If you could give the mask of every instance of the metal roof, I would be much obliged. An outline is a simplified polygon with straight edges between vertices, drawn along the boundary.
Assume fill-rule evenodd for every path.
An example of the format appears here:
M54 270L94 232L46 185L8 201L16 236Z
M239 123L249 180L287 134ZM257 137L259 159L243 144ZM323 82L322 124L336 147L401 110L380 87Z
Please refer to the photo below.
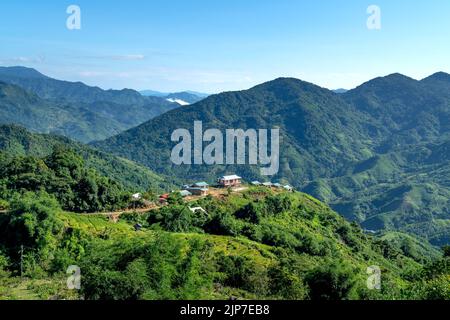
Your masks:
M179 192L182 196L188 196L193 194L187 190L183 190Z
M208 183L204 182L198 182L193 184L195 185L193 186L201 187L205 187L209 186Z
M230 180L243 179L239 176L235 175L225 175L227 176L223 176L219 179L222 180Z

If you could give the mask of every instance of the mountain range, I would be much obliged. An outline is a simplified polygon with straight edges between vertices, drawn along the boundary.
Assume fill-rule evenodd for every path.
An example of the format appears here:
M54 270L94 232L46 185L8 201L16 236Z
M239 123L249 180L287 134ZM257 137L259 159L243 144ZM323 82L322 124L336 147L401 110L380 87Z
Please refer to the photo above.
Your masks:
M170 154L173 144L170 139L172 131L181 128L192 130L194 121L203 121L203 130L210 128L220 129L280 128L281 141L280 152L280 171L271 180L290 184L328 203L335 209L349 219L357 221L370 230L399 230L409 232L425 239L436 245L450 243L450 74L438 73L420 81L398 74L373 79L352 90L339 94L316 85L292 78L280 78L257 86L246 91L228 92L211 96L193 105L167 112L137 127L92 145L102 150L129 158L150 168L156 172L191 179L204 179L211 182L218 176L227 173L237 173L249 181L268 179L260 175L258 166L178 166L171 163Z
M0 124L16 123L25 126L29 129L37 132L62 134L82 142L103 139L140 124L162 113L179 106L179 104L157 97L144 97L136 91L130 89L118 90L103 90L97 87L91 87L79 82L71 82L58 80L48 77L33 69L22 67L0 67Z

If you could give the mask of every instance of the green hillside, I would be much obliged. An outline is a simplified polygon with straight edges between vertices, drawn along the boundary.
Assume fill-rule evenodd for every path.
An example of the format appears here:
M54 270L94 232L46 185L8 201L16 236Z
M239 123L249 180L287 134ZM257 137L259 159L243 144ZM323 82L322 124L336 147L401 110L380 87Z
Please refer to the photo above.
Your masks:
M65 149L72 150L77 154L81 156L86 166L118 182L128 190L133 191L145 191L151 188L158 190L166 190L171 184L172 179L165 179L146 168L126 159L110 155L64 137L51 135L39 134L34 134L21 127L4 125L0 127L0 152L7 154L11 157L30 156L41 158L48 156L56 149Z
M412 237L401 233L387 233L379 237L364 232L357 224L349 222L326 205L304 193L281 191L264 187L246 187L242 190L228 191L186 201L177 193L171 193L167 205L154 206L146 211L119 213L130 206L130 192L118 181L95 170L92 164L98 155L91 149L68 148L67 145L78 146L67 139L44 135L34 135L21 128L3 126L4 136L0 141L4 150L0 154L0 299L86 299L90 300L181 299L299 299L326 300L372 299L450 299L448 248L444 248L443 254ZM66 268L76 265L83 271L80 290L68 290ZM381 289L370 289L367 285L368 267L381 271ZM119 161L111 155L104 161ZM83 150L89 155L83 160ZM204 209L191 211L195 206Z
M303 187L304 191L314 195L330 204L336 210L350 219L362 222L365 228L375 230L381 229L396 230L413 233L427 239L433 244L442 245L449 242L448 218L450 214L449 200L450 196L449 182L450 172L450 163L446 154L448 142L439 144L426 144L398 150L369 159L348 167L343 175L335 178L325 179L315 182L308 183Z
M0 296L5 299L38 298L77 299L81 296L86 299L228 299L232 297L240 299L311 299L315 300L366 299L450 299L448 258L427 262L425 266L403 255L400 250L386 241L376 239L364 234L358 226L350 224L326 206L307 195L298 193L282 193L274 194L266 189L252 188L243 193L233 193L221 199L206 198L193 203L206 209L207 214L192 213L180 199L161 209L144 214L127 214L117 223L109 222L105 217L62 212L52 198L44 194L34 195L28 194L12 204L10 213L0 216L0 231L5 235L0 242L3 248L0 282ZM81 291L69 291L63 281L67 265L78 265L82 271ZM369 290L366 285L368 266L379 266L382 273L381 290ZM24 279L17 278L18 254L20 244L26 245ZM133 226L138 221L144 226L140 231L134 231ZM39 224L31 224L32 219L39 219Z
M63 104L41 99L36 95L28 92L17 86L0 82L0 124L16 124L24 126L36 132L61 134L85 142L107 137L120 132L123 128L119 123L112 121L84 108L77 108L67 104Z

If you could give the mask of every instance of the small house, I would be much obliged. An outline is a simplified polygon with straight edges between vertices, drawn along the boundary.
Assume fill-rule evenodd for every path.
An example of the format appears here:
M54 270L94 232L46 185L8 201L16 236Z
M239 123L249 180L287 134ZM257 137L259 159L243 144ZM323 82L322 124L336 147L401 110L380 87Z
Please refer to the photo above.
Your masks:
M272 187L272 183L270 182L265 182L261 184L264 186L267 187Z
M282 185L279 183L275 183L274 182L273 187L278 188L282 188Z
M189 210L193 213L201 212L205 214L205 215L209 215L208 214L205 209L204 209L201 207L192 207L194 208L189 207Z
M191 196L192 194L190 191L186 190L182 190L179 192L182 197L184 197Z
M132 194L132 199L133 201L137 201L142 199L142 194L140 193L134 193L136 194Z
M293 190L293 187L289 185L287 185L283 186L284 189L290 192L294 191Z
M218 179L218 182L221 187L235 187L241 185L241 182L242 178L236 175L226 175L228 176L223 176Z
M258 181L252 181L251 184L255 186L259 186L262 184Z
M159 197L159 202L162 203L166 203L169 197L169 194L164 194Z
M191 187L204 188L208 189L207 188L210 186L205 182L196 182L198 183L194 183Z
M195 187L191 187L187 190L193 195L200 196L206 196L208 193L208 188Z

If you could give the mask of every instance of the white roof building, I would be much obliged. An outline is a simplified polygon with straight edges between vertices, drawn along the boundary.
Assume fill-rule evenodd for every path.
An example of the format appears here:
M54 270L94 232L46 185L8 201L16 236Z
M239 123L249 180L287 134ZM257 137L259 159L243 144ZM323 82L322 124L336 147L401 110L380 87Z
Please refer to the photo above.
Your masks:
M228 175L224 176L222 176L222 177L218 179L220 180L226 180L224 181L232 180L236 180L243 179L239 176L235 175Z
M142 198L142 194L140 193L136 193L132 195L132 199L135 200L140 200Z

